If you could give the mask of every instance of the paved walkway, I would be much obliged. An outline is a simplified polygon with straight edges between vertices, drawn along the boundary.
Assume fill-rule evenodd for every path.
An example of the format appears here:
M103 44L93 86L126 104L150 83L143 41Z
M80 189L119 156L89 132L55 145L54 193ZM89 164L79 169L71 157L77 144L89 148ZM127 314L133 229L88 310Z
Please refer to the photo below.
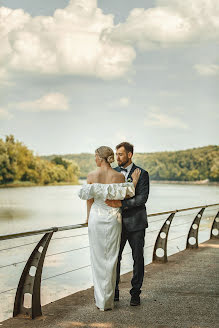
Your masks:
M179 328L219 328L219 304L218 300L219 292L219 240L211 240L200 245L199 249L195 250L186 250L169 257L167 264L151 264L145 267L145 278L141 300L142 300L141 306L137 307L129 307L130 298L129 293L131 274L129 273L122 276L121 289L121 299L118 303L113 311L101 312L95 307L93 300L93 288L73 294L58 301L49 304L43 307L43 317L33 320L25 318L15 318L4 321L0 326L4 328L75 328L79 327L86 328Z

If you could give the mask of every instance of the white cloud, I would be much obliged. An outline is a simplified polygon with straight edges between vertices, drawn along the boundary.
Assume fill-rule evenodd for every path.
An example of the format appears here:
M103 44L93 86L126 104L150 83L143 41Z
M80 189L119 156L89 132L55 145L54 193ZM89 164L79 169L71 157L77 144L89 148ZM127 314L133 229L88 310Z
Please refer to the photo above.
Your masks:
M205 76L214 76L219 75L219 65L213 64L209 64L203 65L205 64L200 65L202 64L198 64L194 66L194 67L198 74Z
M141 8L136 8L132 10L124 23L115 25L113 15L105 15L99 7L96 0L70 0L66 8L56 10L53 16L33 16L21 9L14 10L6 7L0 7L0 37L1 41L0 56L0 83L8 84L14 72L25 72L29 74L46 74L92 76L103 79L113 79L123 77L131 70L131 66L136 56L135 47L145 50L161 47L168 47L191 42L197 42L219 38L219 0L213 0L157 0L155 7L147 9Z
M144 124L145 126L165 128L174 128L187 129L188 127L181 119L175 116L171 116L165 113L163 113L157 108L152 108L151 110L146 117L144 121Z
M9 74L7 70L8 69L3 68L5 67L0 67L0 85L7 86L15 84L10 80L10 78Z
M184 44L190 42L198 42L211 39L215 39L219 37L219 0L158 0L157 5L153 8L146 9L142 8L136 8L131 11L125 23L119 24L111 31L109 31L112 40L125 41L129 44L134 44L142 50L153 49L160 46L166 47L178 44Z
M127 97L123 97L119 99L119 103L120 107L128 107L128 106L130 103L130 99Z
M129 106L130 105L130 101L131 102L129 97L122 97L118 99L109 103L108 106L111 108L125 108Z
M63 94L59 93L49 93L36 100L23 102L17 104L17 108L22 110L29 111L65 111L69 109L68 99Z
M14 116L9 112L5 109L4 108L0 108L0 120L8 119L12 119Z
M117 25L114 24L113 15L105 15L97 5L97 0L70 0L66 8L56 10L53 16L33 16L21 9L14 10L6 7L0 7L0 37L1 41L0 56L0 82L5 82L9 75L13 78L13 72L25 72L31 74L46 74L92 76L103 79L113 79L123 77L129 72L136 55L134 45L143 50L153 49L161 46L168 47L173 45L219 38L219 0L157 0L156 6L148 9L136 8L131 11L125 22Z
M119 131L120 132L116 131L110 136L108 135L105 140L106 144L107 144L114 150L116 145L122 142L127 140L131 140L128 136L126 129L123 129Z
M11 72L16 71L23 71L31 73L48 74L59 74L93 76L104 79L111 79L120 77L126 74L129 70L131 64L135 57L135 50L130 46L121 42L109 40L104 34L105 29L114 28L113 16L103 14L102 10L98 8L96 0L70 0L69 5L63 9L57 9L52 16L40 16L32 17L21 9L14 10L4 7L0 7L0 35L1 39L0 62L5 67Z

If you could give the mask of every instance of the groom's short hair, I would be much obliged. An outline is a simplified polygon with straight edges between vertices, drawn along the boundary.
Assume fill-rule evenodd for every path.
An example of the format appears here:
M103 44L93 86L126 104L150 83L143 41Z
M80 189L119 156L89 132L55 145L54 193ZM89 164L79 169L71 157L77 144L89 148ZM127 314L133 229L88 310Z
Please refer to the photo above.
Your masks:
M116 149L120 149L118 148L124 147L127 152L131 152L133 155L134 150L134 146L131 144L127 142L122 142L116 146Z

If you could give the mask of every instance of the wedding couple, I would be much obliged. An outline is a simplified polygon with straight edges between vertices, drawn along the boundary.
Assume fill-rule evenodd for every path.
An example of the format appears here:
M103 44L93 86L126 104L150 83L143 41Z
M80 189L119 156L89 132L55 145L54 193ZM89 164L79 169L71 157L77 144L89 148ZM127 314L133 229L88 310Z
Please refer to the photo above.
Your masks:
M148 172L138 167L132 162L133 150L133 145L127 142L123 142L116 146L116 155L118 166L114 169L111 168L111 164L114 160L114 152L110 147L104 146L99 147L95 152L95 158L97 169L89 174L87 178L87 184L83 185L79 192L79 197L87 201L87 209L88 231L89 236L91 260L96 306L102 311L113 309L114 305L114 301L119 301L120 264L123 250L127 240L132 250L132 255L134 263L133 268L133 277L131 281L132 287L130 291L131 297L130 305L135 306L140 305L140 296L144 273L144 246L145 230L148 226L145 204L148 198L149 192L149 179Z

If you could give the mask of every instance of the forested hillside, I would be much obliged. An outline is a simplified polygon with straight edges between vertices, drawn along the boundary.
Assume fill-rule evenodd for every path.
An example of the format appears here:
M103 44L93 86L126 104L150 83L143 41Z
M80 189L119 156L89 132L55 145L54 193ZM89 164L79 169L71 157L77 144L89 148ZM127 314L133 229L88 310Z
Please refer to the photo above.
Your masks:
M136 164L146 169L150 173L151 179L156 180L183 181L193 181L200 180L219 181L219 146L206 146L208 147L203 147L185 150L183 151L167 152L163 152L144 154L135 154L135 160Z
M78 183L78 177L85 178L89 171L93 170L96 166L93 154L84 153L80 154L55 155L40 157L34 155L32 151L27 148L22 142L15 140L13 135L6 137L5 141L0 138L0 185L17 184L28 184L44 185L58 183L69 183L74 184ZM134 154L133 162L145 169L149 172L151 180L186 181L191 181L206 180L219 182L219 146L209 146L179 151L147 153L138 153Z
M60 157L56 157L51 161L43 160L38 156L34 156L33 152L26 147L23 143L15 140L13 135L11 135L6 137L5 142L0 138L0 185L9 185L13 184L20 185L35 185L45 185L57 183L65 183L76 184L78 183L79 169L78 165L72 160L64 160Z
M219 146L208 146L180 151L145 153L135 153L133 160L135 163L148 171L152 180L186 181L195 181L200 180L219 181ZM94 161L94 154L83 153L81 154L71 154L62 156L64 159L73 160L77 163L80 168L80 177L85 178L90 170L95 169L96 165ZM45 157L47 159L52 160L56 155Z

